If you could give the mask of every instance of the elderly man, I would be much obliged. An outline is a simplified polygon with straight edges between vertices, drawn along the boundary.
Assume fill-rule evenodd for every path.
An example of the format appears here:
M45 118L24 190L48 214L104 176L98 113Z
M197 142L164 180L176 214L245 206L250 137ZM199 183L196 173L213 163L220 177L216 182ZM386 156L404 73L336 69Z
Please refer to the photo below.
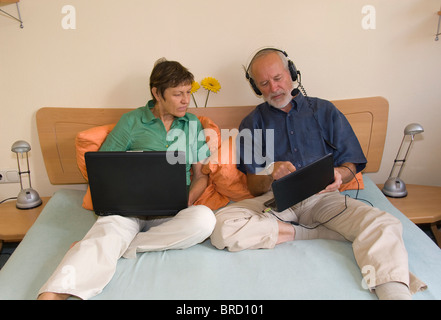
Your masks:
M266 102L259 105L241 123L240 130L248 130L254 136L251 143L245 139L238 139L237 144L240 151L240 162L237 167L246 174L248 187L255 198L232 204L216 213L217 223L211 238L213 245L220 249L226 248L231 251L272 247L283 242L319 238L351 241L357 263L362 270L367 266L375 270L376 282L368 284L380 299L410 299L412 293L424 287L423 283L409 273L407 254L402 237L402 227L400 221L391 215L364 203L341 195L338 191L340 185L353 179L356 173L365 167L366 161L358 141L350 125L342 113L330 101L304 96L298 89L301 85L297 69L284 51L272 48L259 50L251 61L246 74L255 93L262 96ZM334 182L321 192L282 212L272 212L263 204L272 197L271 183L329 153L334 157ZM263 148L262 157L252 151L252 162L249 152L256 143ZM257 132L265 134L270 130L275 140L268 142L266 138L258 137Z

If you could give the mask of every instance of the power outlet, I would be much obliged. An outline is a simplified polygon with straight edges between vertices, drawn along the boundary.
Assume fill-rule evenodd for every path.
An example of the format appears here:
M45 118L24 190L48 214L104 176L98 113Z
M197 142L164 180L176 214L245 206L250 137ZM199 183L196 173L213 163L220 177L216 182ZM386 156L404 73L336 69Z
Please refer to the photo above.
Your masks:
M18 171L17 169L2 169L4 170L0 170L0 184L9 183L17 183L19 182L19 178Z

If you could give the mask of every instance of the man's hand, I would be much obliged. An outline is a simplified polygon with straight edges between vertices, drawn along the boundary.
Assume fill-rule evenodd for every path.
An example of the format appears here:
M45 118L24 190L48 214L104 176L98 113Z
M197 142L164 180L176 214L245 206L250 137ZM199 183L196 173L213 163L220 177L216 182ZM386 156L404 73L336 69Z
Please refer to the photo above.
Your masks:
M334 183L328 185L326 189L320 192L321 193L330 192L338 190L340 188L341 184L350 182L354 177L356 171L356 167L355 164L351 163L345 163L338 167L334 168Z
M285 161L287 162L277 162L273 163L270 167L265 169L265 174L253 174L247 173L247 185L250 192L253 196L258 196L263 194L269 191L273 181L279 179L296 170L295 166L291 162Z
M326 187L325 189L318 193L320 194L328 192L332 192L338 190L340 187L342 183L342 177L339 171L335 167L334 170L334 182Z
M271 175L274 180L277 180L297 170L296 169L296 168L291 162L287 161L283 161L278 162L275 162L273 168L272 172L269 172L270 176Z

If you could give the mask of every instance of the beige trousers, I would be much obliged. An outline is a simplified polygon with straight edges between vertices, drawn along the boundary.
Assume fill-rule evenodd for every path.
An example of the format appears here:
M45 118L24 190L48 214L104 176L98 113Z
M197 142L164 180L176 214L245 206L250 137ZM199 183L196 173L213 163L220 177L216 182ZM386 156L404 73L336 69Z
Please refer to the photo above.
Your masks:
M400 221L392 215L357 200L341 195L338 191L315 195L300 203L278 214L279 218L285 221L293 221L308 226L314 226L321 223L327 222L314 230L317 238L345 239L351 242L356 260L361 270L375 270L375 281L367 284L371 290L381 284L393 281L401 282L407 285L412 293L424 289L426 285L410 273L408 267L408 258L402 237L402 226ZM271 191L262 196L237 202L219 210L216 214L217 223L211 238L212 244L219 249L226 248L231 251L237 251L246 249L273 248L276 244L278 237L278 219L268 212L262 212L265 208L263 203L274 196ZM347 206L345 210L345 200Z
M100 293L114 275L118 259L122 256L126 258L136 258L136 252L155 251L174 249L184 249L206 240L211 234L216 222L213 211L204 205L190 207L180 211L175 217L151 220L131 217L124 217L116 215L103 217L99 217L95 223L83 239L72 247L67 253L53 274L40 290L39 294L46 292L69 294L84 299L90 298Z

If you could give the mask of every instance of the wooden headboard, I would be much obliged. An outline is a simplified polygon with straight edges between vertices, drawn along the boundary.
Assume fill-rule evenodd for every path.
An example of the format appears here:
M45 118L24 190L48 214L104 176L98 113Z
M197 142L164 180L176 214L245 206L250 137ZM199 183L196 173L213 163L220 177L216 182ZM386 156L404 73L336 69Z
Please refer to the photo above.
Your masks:
M38 109L36 116L38 133L47 173L52 184L79 184L86 183L77 166L75 144L75 138L78 132L97 126L114 123L118 121L121 115L132 110L127 108L45 108ZM387 127L388 113L389 106L387 100L381 97L364 98L331 101L344 113L351 124L360 142L364 153L368 160L368 164L364 172L374 172L378 171L383 153L385 139ZM242 120L256 106L243 106L239 107L224 107L192 108L188 111L198 116L206 116L212 119L222 129L228 129L237 128Z

